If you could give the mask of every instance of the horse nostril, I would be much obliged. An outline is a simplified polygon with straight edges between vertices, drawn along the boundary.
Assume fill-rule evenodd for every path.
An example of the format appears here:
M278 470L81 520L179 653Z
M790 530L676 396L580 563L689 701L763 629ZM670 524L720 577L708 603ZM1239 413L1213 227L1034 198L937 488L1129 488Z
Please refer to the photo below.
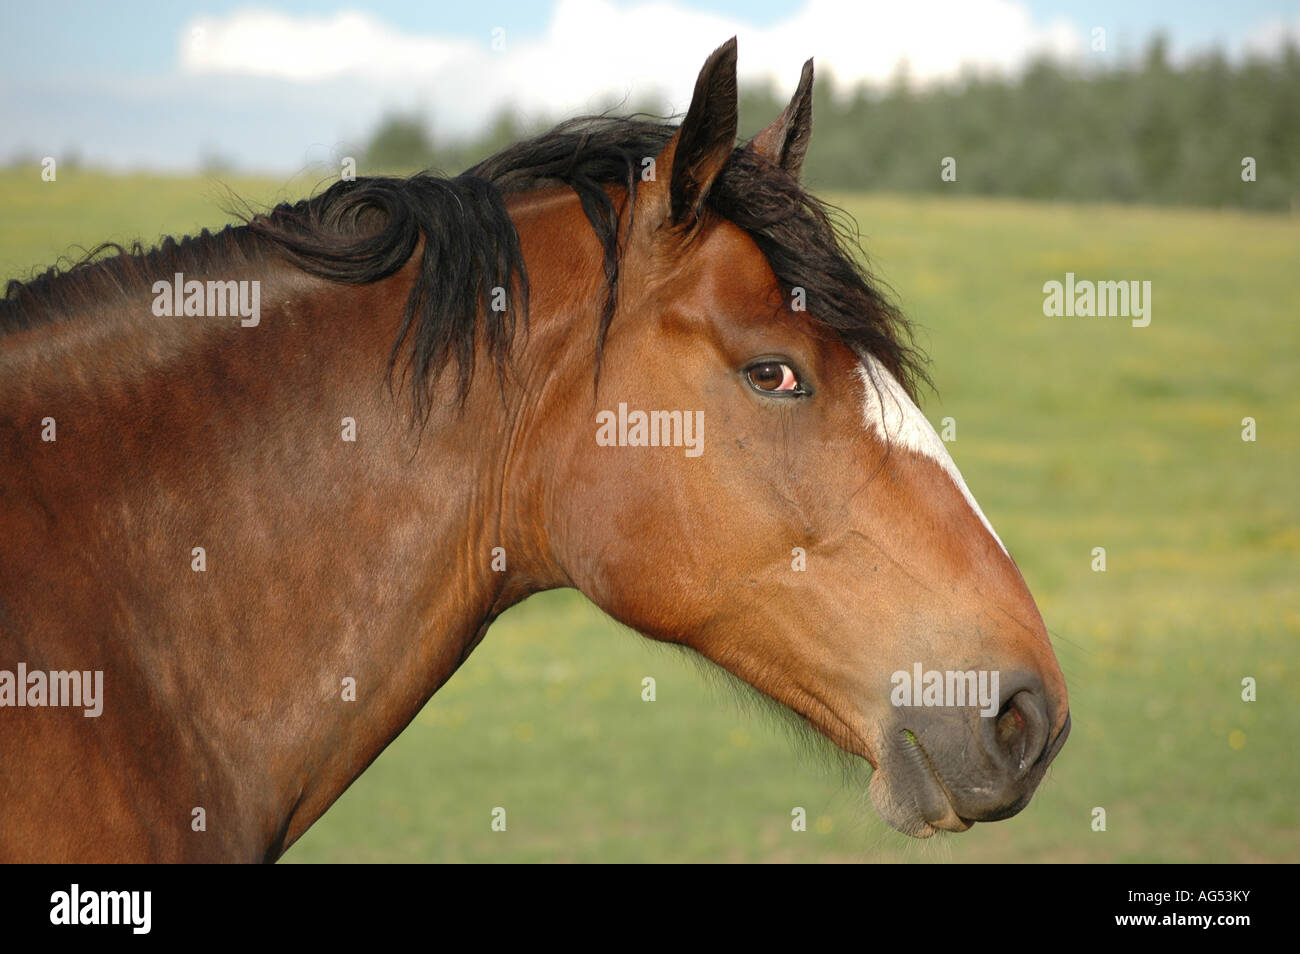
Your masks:
M1017 775L1024 773L1036 762L1047 741L1047 716L1045 703L1038 694L1030 690L1021 690L1010 696L1003 705L994 723L994 737L997 751L1003 755Z
M999 713L996 729L999 743L1004 748L1009 748L1016 738L1021 735L1025 725L1024 717L1012 701L1008 700Z

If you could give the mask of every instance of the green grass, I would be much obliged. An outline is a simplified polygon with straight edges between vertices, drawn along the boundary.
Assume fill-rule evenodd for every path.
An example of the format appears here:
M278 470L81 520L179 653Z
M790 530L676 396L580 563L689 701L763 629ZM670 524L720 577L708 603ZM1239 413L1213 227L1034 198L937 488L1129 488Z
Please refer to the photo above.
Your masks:
M1295 218L1123 207L851 196L839 200L859 220L876 268L920 326L939 391L924 404L930 418L955 417L959 434L951 449L980 503L1018 560L1051 628L1071 688L1074 734L1029 808L1012 820L920 844L884 828L861 791L845 790L837 772L798 754L779 724L736 705L683 656L623 631L574 593L543 594L506 614L450 684L287 856L290 861L1258 861L1299 861L1300 600L1296 590L1300 542L1300 390L1296 386L1300 338L1300 229ZM188 231L224 223L222 186L204 179L112 178L70 170L48 185L34 172L0 172L0 275L22 275L78 245ZM1146 329L1119 319L1044 318L1041 284L1070 270L1080 278L1151 280L1154 318ZM229 185L255 202L298 196L311 184L234 180ZM1258 702L1240 701L1242 677L1258 679ZM1239 439L1245 415L1259 422L1256 444ZM657 679L657 702L641 702L641 679ZM1089 569L1096 545L1107 548L1107 573ZM807 810L808 831L791 831L791 809ZM1107 810L1107 831L1090 830L1094 806ZM506 808L507 831L491 831L491 812Z

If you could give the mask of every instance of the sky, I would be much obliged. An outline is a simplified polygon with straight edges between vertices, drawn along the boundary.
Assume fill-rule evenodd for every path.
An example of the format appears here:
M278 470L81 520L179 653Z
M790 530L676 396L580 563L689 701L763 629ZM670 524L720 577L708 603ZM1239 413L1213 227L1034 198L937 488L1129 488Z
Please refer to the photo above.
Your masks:
M698 67L712 49L732 35L738 35L740 79L792 90L804 58L815 56L819 77L834 76L838 87L889 81L903 63L916 83L942 82L967 70L1009 73L1040 52L1098 67L1135 54L1156 31L1165 34L1176 59L1216 47L1232 57L1277 49L1288 36L1300 44L1300 0L1093 0L576 0L378 0L361 4L281 0L197 3L126 0L39 5L22 0L0 0L7 41L0 74L0 162L19 156L70 156L104 167L186 172L214 158L248 171L294 173L313 163L332 163L361 143L386 111L415 112L444 139L472 134L505 107L557 119L623 102L638 104L650 99L684 111ZM1095 28L1105 29L1106 50L1092 50Z

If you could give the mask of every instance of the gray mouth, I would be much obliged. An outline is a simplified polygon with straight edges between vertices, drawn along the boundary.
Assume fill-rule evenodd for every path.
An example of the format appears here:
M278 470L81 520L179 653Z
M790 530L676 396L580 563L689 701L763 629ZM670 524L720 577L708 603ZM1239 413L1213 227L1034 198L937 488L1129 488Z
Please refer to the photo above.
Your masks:
M873 777L870 789L872 800L884 820L896 830L914 837L929 838L939 831L964 832L978 821L991 822L1012 817L1029 804L1048 767L1067 739L1071 726L1069 714L1058 733L1028 770L1029 784L1022 797L992 813L984 814L977 818L965 818L957 812L953 795L924 748L914 734L904 729Z
M910 731L903 730L886 765L884 760L873 777L870 792L874 806L888 825L905 834L919 838L930 838L939 831L961 832L970 828L973 823L960 817L953 808L951 797L925 751Z

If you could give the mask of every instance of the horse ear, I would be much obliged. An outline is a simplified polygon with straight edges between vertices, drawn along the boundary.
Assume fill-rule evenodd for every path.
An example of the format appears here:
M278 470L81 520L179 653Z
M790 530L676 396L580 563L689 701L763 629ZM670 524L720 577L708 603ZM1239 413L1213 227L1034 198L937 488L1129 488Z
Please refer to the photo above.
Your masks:
M789 104L776 120L756 135L750 144L754 151L798 178L811 136L812 114L813 60L809 58L804 65L798 86Z
M737 42L734 36L711 54L699 73L689 108L682 124L662 152L656 163L660 168L670 167L670 216L673 225L691 225L699 218L709 190L735 148L738 118L736 65Z

